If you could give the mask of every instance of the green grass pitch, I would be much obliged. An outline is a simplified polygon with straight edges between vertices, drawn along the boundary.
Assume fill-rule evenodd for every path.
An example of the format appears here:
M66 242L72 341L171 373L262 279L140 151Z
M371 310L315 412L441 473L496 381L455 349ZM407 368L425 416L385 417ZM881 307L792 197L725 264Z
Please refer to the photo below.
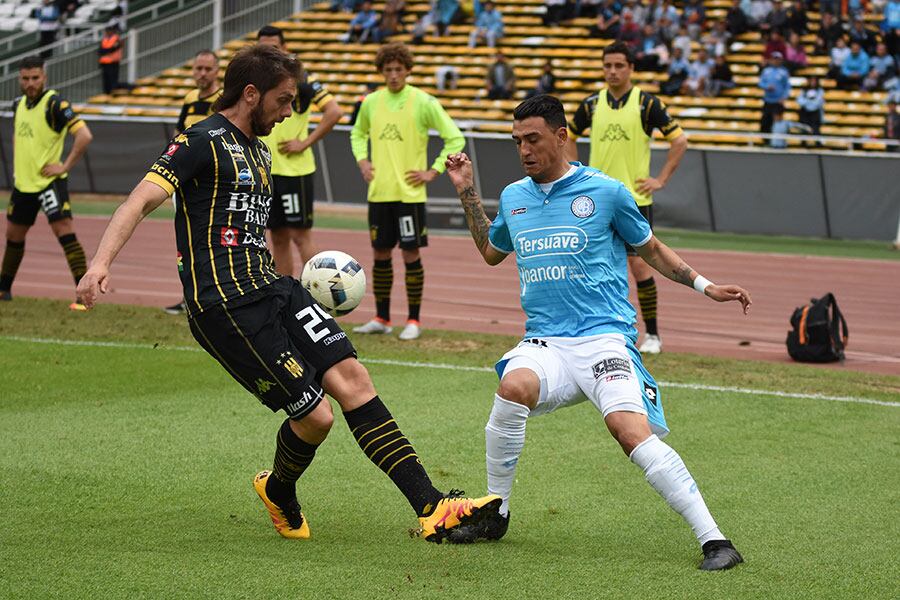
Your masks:
M665 505L609 437L597 412L586 404L531 420L513 494L511 531L500 543L463 547L430 545L407 534L417 521L402 496L359 451L340 416L298 489L314 536L307 542L283 540L276 534L250 484L256 471L270 467L279 417L267 411L203 352L174 349L193 346L183 320L148 308L101 306L90 314L67 314L63 303L18 298L0 313L0 598L517 598L898 598L900 407L662 388L671 434L667 441L681 453L724 532L733 539L748 561L729 573L699 573L699 551L688 527ZM497 378L490 372L407 367L368 362L375 384L440 488L460 487L473 494L484 491L483 432ZM647 362L656 378L898 401L899 378L667 354ZM431 332L412 345L384 339L355 338L363 359L413 360L486 367L513 342L512 338ZM10 337L108 340L159 347L93 347L24 341Z

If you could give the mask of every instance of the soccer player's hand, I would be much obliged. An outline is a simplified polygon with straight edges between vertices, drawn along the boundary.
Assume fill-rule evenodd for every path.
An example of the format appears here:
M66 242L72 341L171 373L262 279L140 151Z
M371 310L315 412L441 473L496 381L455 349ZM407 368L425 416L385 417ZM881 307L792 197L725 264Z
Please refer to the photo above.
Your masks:
M76 290L76 295L88 309L93 307L98 296L107 293L109 272L107 268L92 265L81 279Z
M705 295L719 302L735 301L739 301L742 306L744 314L748 314L752 301L749 292L736 285L719 285L711 284L705 288Z
M363 178L367 183L371 183L374 177L374 169L370 161L366 159L364 159L357 162L360 169Z
M643 194L651 194L663 188L663 184L658 179L651 177L636 180L637 187L637 191Z
M279 143L279 151L283 154L289 155L302 153L310 146L297 139L292 139L290 140L286 140Z
M464 153L457 153L449 155L445 163L447 173L452 183L458 191L474 185L474 179L472 163L468 156Z
M66 173L64 165L59 162L54 163L49 163L41 169L41 175L45 177L54 177L62 175Z
M439 173L432 169L424 171L409 170L406 174L406 180L408 184L415 186L420 186L428 183L432 181L437 177Z

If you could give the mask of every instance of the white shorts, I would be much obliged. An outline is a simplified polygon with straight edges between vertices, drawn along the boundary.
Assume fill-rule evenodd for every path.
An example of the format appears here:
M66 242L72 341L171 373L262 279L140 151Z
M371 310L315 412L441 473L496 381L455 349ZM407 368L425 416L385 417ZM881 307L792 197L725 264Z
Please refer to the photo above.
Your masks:
M501 377L512 370L526 368L538 375L541 388L538 403L531 412L532 417L589 400L605 417L611 413L622 411L634 412L647 415L653 432L663 438L668 432L657 384L643 366L640 355L626 337L620 334L603 334L594 336L575 338L548 337L527 339L505 354L497 364L497 370Z

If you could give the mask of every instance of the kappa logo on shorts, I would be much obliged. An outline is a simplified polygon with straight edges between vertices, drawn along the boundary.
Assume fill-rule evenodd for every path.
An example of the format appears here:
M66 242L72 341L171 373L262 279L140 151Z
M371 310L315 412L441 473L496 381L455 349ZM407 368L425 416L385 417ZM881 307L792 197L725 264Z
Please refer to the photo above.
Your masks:
M608 375L611 376L616 373L620 373L624 374L624 378L628 378L631 373L631 365L629 360L617 357L604 359L592 366L594 378L599 380L600 378ZM607 378L607 381L615 380Z
M657 389L649 384L645 383L644 386L644 392L647 397L654 405L658 405L658 394Z
M258 378L255 383L259 395L263 395L269 391L276 383L260 378Z

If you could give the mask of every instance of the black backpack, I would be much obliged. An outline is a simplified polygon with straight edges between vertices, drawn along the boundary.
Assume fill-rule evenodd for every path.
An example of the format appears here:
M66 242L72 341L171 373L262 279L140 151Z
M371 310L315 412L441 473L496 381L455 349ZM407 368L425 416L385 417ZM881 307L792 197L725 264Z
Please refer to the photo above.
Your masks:
M788 352L793 359L802 362L826 362L843 361L845 357L844 352L848 338L848 327L832 293L829 293L819 299L812 298L809 304L795 310L790 320L793 329L788 332L786 341Z

